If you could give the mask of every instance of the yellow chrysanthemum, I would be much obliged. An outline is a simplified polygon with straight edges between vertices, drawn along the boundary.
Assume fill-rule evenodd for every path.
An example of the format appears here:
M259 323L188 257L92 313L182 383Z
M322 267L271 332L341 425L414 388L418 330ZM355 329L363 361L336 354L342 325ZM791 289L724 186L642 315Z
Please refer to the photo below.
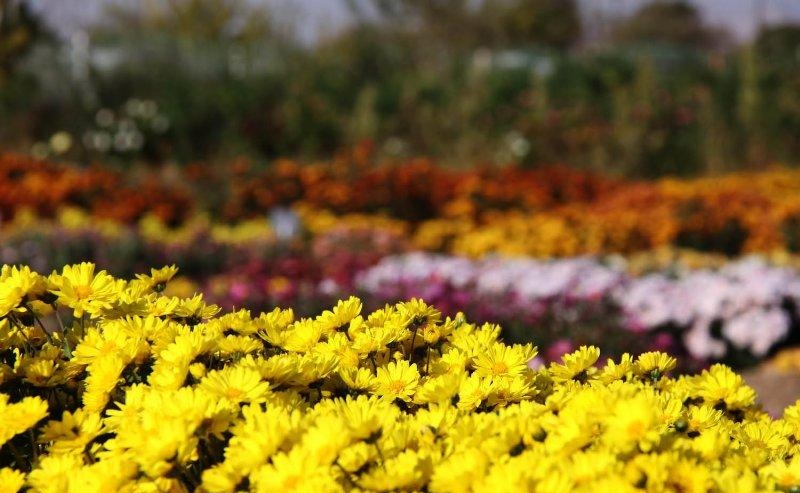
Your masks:
M166 284L173 278L178 271L178 268L174 265L166 266L160 269L151 269L149 276L145 274L136 274L137 279L146 285L155 292L162 292L166 288Z
M4 468L0 468L0 493L17 493L23 486L25 482L25 473L6 467Z
M507 346L503 344L496 343L489 347L486 351L479 354L474 358L473 363L475 373L482 376L495 377L513 377L522 375L524 373L531 371L527 363L536 356L536 351L532 345L519 345Z
M600 352L599 348L592 346L581 346L577 351L562 356L562 364L553 363L549 368L550 374L555 381L564 381L568 380L587 381L596 371L594 365L600 356Z
M11 310L28 311L22 304L31 302L43 294L46 290L47 285L44 278L26 266L20 267L4 265L0 274L0 317L5 317Z
M235 366L209 372L201 381L200 386L211 394L235 403L248 402L263 402L269 394L270 386L268 382L262 380L261 374L254 369L240 365Z
M352 297L319 316L297 321L289 309L256 316L242 310L217 317L200 296L185 300L167 298L142 287L143 279L131 282L110 278L115 290L125 291L106 307L99 301L97 315L82 318L47 337L40 327L16 327L25 304L43 301L26 297L10 317L0 317L0 383L7 390L18 401L0 392L0 453L14 469L0 469L0 492L29 487L32 492L250 491L415 491L448 492L485 491L591 493L599 491L694 491L789 492L798 489L800 404L788 407L781 419L772 419L755 404L755 394L732 369L716 364L698 376L669 376L676 361L662 352L627 356L595 370L599 349L585 346L545 369L528 368L534 347L500 343L498 326L468 324L461 316L442 322L435 310L420 300L403 303L362 315L360 301ZM92 297L54 299L58 310L92 305ZM58 292L56 282L68 283L65 276L53 274L51 289ZM72 266L69 277L83 277L81 266ZM58 323L57 312L43 323Z
M655 381L659 380L662 376L676 367L677 363L676 359L664 353L658 352L647 352L639 355L634 364L635 370L640 376L645 376Z
M420 376L415 363L410 365L405 360L397 362L392 362L384 367L378 367L376 378L376 394L390 400L399 399L407 402L410 401L419 383Z
M101 415L94 413L90 413L81 408L74 413L65 411L60 421L49 421L43 428L38 440L43 443L52 442L48 450L54 454L76 453L81 455L89 443L100 434L102 427Z
M118 295L119 287L113 278L104 271L95 273L95 264L85 262L83 263L64 267L60 275L55 273L50 276L52 282L56 288L53 292L57 295L59 302L73 309L73 313L76 317L80 317L85 313L95 316L100 315L104 309L110 309L114 300Z
M48 407L47 403L38 397L26 397L15 403L9 403L9 396L0 392L0 421L3 425L0 429L0 447L17 434L22 433L34 426L34 425L47 416Z

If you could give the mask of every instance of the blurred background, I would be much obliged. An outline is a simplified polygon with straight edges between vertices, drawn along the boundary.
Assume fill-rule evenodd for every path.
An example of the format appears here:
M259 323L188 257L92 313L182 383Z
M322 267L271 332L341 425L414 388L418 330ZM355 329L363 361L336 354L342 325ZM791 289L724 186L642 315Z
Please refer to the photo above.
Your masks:
M399 158L425 154L448 166L463 167L477 163L559 164L631 178L652 178L667 175L690 176L757 168L767 163L798 164L800 133L800 3L790 0L705 0L701 1L571 0L5 0L0 3L0 148L84 164L97 162L124 167L141 164L229 163L232 157L246 156L263 164L283 155L302 160L325 159L341 149L368 142L378 157Z

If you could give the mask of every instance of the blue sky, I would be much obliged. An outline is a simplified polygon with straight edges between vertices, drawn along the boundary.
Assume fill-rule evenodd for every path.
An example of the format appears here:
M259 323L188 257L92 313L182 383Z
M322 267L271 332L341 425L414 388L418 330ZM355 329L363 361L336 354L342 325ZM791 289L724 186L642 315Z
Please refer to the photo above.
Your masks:
M709 23L725 27L740 39L747 39L752 35L758 23L755 12L761 12L766 22L800 22L800 0L692 0L700 8ZM280 18L294 26L301 38L310 41L330 34L347 25L349 18L343 0L248 0L254 4L265 4L274 7ZM105 5L109 3L125 4L131 2L141 4L154 0L33 0L35 6L43 12L48 22L62 33L67 34L99 18ZM584 7L610 11L632 11L647 0L579 0Z

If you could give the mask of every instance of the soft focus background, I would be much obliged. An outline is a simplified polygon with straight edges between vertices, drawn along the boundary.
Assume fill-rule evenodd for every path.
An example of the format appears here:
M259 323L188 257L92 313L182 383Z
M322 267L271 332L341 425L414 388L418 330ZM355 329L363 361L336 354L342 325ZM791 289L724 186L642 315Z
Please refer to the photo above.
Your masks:
M86 259L120 276L174 262L181 271L166 293L187 296L197 291L227 309L293 306L301 315L317 312L342 297L357 293L371 309L399 299L421 296L449 315L463 310L472 320L500 322L506 340L536 342L542 363L584 344L599 344L608 356L657 348L678 355L685 371L720 361L751 369L758 384L789 389L800 366L800 170L800 3L790 0L637 1L633 0L7 0L0 2L0 263L29 265L42 272ZM764 393L794 399L792 391Z
M319 158L368 139L381 157L432 156L453 167L479 162L518 163L528 166L554 162L631 177L685 176L750 168L777 161L792 165L797 159L800 106L797 99L800 4L790 0L707 0L692 2L624 0L168 0L5 0L0 8L0 143L5 148L84 163L96 161L119 164L207 161L246 155L265 162L279 156Z

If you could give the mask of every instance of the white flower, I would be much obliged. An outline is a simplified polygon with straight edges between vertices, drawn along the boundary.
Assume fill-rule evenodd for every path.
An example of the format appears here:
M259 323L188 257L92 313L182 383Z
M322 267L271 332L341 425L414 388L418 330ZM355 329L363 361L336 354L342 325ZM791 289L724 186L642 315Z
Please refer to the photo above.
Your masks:
M725 343L712 337L710 331L710 321L706 320L697 320L688 331L684 333L683 341L690 354L696 358L702 359L713 358L719 358L725 355L726 349Z

